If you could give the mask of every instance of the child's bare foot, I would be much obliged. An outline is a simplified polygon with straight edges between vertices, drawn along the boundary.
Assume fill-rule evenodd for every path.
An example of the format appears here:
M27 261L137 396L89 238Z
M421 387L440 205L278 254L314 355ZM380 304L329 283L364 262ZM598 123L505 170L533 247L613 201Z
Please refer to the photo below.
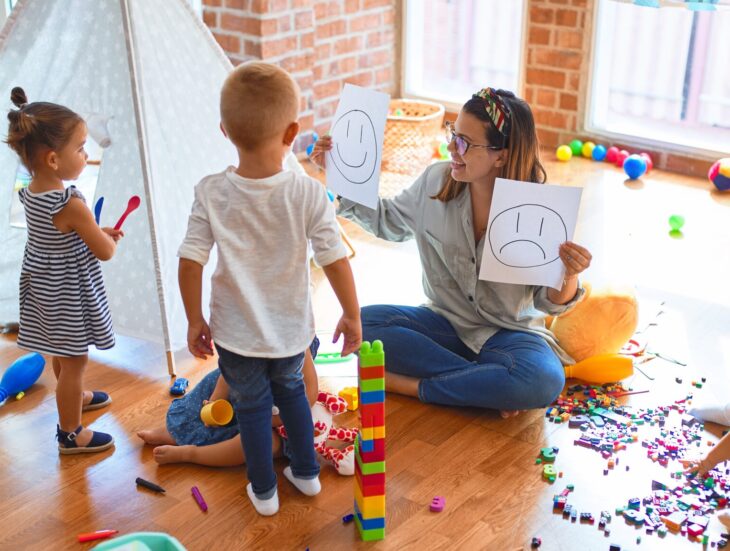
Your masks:
M147 444L155 446L164 445L176 445L175 441L165 427L159 427L154 429L138 431L137 436L139 437Z
M500 416L504 419L514 417L525 411L526 410L500 410Z
M191 452L195 446L185 445L181 446L171 445L163 445L153 448L153 459L159 464L163 464L183 462L190 462Z

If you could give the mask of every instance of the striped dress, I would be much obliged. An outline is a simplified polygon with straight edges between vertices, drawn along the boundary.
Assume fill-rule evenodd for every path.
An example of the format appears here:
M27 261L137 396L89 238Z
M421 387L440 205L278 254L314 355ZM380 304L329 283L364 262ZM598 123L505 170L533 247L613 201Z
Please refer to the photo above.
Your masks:
M72 197L85 198L73 185L65 190L34 194L26 188L19 191L20 202L24 205L28 234L20 280L20 327L17 342L20 348L56 356L67 357L87 354L89 344L101 349L111 348L115 341L100 263L76 232L62 233L53 225L52 217L60 212Z

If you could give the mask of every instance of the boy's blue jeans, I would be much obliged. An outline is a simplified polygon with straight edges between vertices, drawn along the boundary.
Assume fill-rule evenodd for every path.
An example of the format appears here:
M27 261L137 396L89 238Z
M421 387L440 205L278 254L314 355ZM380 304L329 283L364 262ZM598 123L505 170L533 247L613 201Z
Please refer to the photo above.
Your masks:
M245 357L231 352L216 344L219 357L219 368L230 389L231 398L237 417L246 460L247 473L254 492L259 499L268 499L276 493L277 478L273 468L272 445L272 406L276 404L288 435L292 474L298 478L308 479L317 477L320 470L313 444L313 423L310 406L306 396L302 373L304 353L285 358L269 358Z
M362 307L361 314L364 341L380 339L384 345L386 370L419 379L418 394L422 402L459 406L471 406L504 410L515 410L537 408L547 406L559 395L565 382L564 369L559 359L542 337L529 333L502 329L484 344L478 355L462 342L447 319L425 307L383 305Z

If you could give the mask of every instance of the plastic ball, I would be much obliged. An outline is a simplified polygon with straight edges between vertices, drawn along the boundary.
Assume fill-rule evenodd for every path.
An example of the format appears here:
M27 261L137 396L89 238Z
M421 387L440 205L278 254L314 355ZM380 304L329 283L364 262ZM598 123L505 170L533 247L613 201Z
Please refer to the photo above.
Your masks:
M596 147L594 143L589 141L584 143L581 149L581 154L582 152L583 157L590 159L592 157L592 153L595 147Z
M592 152L592 158L596 161L603 161L607 156L607 150L604 146L599 144L595 146Z
M572 158L573 154L571 147L567 145L562 145L557 148L556 153L557 159L563 162L567 162Z
M624 170L630 179L639 179L646 171L647 165L645 159L639 155L635 154L627 157L623 165Z
M730 190L730 157L728 158L723 158L715 162L710 169L708 173L708 177L718 190L723 191Z
M645 159L647 165L646 172L649 173L652 169L653 171L653 161L651 157L648 153L644 152L643 152L639 154L641 155L640 156Z
M619 149L614 146L612 146L607 149L605 159L607 162L614 163L616 162L616 159L619 153Z
M572 152L572 155L577 156L581 155L582 151L583 143L581 140L576 139L572 141L571 141L569 145L570 148Z
M450 158L450 154L448 150L448 144L444 143L440 143L438 147L438 154L440 159L443 160L449 160Z
M620 150L617 155L615 162L615 163L618 168L622 168L626 159L630 156L629 152L625 150Z
M669 223L671 230L677 232L681 230L685 223L685 219L683 216L674 214L669 217Z

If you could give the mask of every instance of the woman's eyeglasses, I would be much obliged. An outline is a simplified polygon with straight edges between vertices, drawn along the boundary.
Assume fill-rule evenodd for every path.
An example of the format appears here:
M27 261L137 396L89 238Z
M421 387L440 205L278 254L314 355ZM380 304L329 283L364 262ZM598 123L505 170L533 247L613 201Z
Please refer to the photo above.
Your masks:
M454 141L457 153L461 156L465 156L470 147L482 148L497 151L503 149L502 147L482 144L473 144L471 143L463 137L456 133L452 123L447 121L445 125L447 143L449 144Z

